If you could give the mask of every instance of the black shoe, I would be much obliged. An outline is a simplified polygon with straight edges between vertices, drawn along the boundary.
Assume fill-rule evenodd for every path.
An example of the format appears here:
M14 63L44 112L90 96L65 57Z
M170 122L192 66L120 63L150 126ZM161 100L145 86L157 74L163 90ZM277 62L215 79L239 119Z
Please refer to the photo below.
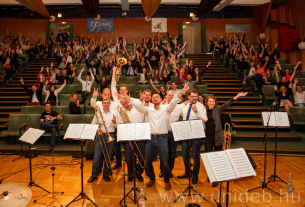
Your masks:
M169 177L169 178L173 178L173 176L172 172L170 172Z
M132 182L134 178L133 175L128 175L127 183L128 182Z
M159 178L165 177L164 176L162 172L161 173L160 171Z
M144 181L142 175L138 175L137 178L139 182L143 182Z
M108 174L108 175L112 175L113 174L111 170L110 170Z
M214 182L213 184L212 182L212 187L216 187L220 184L218 182Z
M53 150L53 145L50 145L49 147L49 151L52 152Z
M91 183L96 180L97 180L97 177L95 177L91 176L88 180L87 183Z
M193 176L192 180L192 184L197 184L198 182L198 176Z
M116 164L110 169L113 170L117 169L121 167L122 167L122 165L118 165Z
M188 178L189 176L188 172L187 174L185 173L181 175L176 176L178 177L176 178L181 179Z
M103 179L107 182L110 182L111 181L109 177L107 176L109 175L103 175Z

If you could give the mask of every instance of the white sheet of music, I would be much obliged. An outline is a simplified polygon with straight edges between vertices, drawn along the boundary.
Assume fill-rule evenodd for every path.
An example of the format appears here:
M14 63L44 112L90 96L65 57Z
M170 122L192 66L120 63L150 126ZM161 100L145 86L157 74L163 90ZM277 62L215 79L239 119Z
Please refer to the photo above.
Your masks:
M192 132L191 130L189 121L181 121L179 122L175 122L177 123L179 132L180 140L188 140L194 137L192 137Z
M46 132L43 130L33 128L29 128L19 139L20 141L25 142L31 144L33 144Z
M180 141L179 126L177 123L178 122L174 122L172 123L171 124L172 130L174 138L174 141Z
M118 124L117 129L118 130L117 133L117 141L130 141L135 139L135 124L133 123L126 123L122 124Z
M135 123L135 135L136 135L135 139L139 141L140 140L149 140L151 139L150 130L150 124L148 123Z
M94 140L97 132L97 130L99 126L100 125L94 124L85 124L81 134L80 139L93 140Z
M275 112L275 118L277 122L277 126L280 127L289 127L290 125L289 119L288 116L289 115L285 112Z
M243 177L256 176L256 174L250 162L244 149L243 148L240 148L236 149L227 149L225 152L227 153L228 157L230 160L236 174L239 178Z
M210 163L212 169L216 178L216 181L223 181L227 180L236 179L237 177L229 160L227 156L225 151L218 151L220 152L206 153L205 153Z
M271 127L276 126L276 122L274 114L274 112L262 112L262 115L264 127L265 125L266 127L269 119L269 115L270 117L269 125L267 126Z
M193 120L189 122L191 127L192 133L192 135L193 133L192 138L203 138L205 137L205 133L202 121L200 120Z
M68 128L65 134L64 139L68 138L72 139L76 139L80 138L81 135L84 127L84 124L69 124Z

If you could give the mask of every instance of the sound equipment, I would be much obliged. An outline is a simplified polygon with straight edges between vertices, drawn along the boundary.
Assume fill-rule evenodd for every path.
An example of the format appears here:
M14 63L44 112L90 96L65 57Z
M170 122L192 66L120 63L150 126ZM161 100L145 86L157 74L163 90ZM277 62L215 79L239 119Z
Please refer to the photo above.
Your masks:
M254 171L257 167L257 166L254 160L248 152L246 150L246 153L251 164L254 169Z

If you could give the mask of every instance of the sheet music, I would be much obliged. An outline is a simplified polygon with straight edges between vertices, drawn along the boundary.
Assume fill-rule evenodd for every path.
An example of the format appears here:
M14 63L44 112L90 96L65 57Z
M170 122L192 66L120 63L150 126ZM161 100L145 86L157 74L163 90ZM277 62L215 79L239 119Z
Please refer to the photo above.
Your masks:
M270 113L271 115L269 123L270 128L271 127L276 126L276 122L274 114L274 112L262 112L263 124L264 126L268 126L267 125L269 119Z
M192 133L192 135L193 133L192 138L201 138L205 137L205 134L203 124L201 120L193 120L189 122L191 127Z
M192 138L192 132L191 130L189 121L182 121L178 122L175 123L177 123L180 137L180 140L188 140Z
M256 174L252 166L244 149L243 148L239 148L237 149L227 149L226 152L230 160L236 174L238 178L252 176L256 176Z
M229 160L227 156L225 151L218 151L220 152L206 153L207 156L214 173L217 181L223 181L227 180L236 179L237 177Z
M171 123L172 130L174 138L174 141L179 141L180 140L179 129L179 124L178 126L177 122L172 122L174 123Z
M124 124L119 124L118 127L118 141L125 141L134 140L135 136L135 124L133 123L127 124L128 123Z
M136 134L135 139L138 140L149 140L151 139L150 130L150 124L148 123L135 123L135 136Z
M289 127L290 125L289 119L288 116L289 115L285 112L275 112L275 118L277 122L277 126L280 127Z
M85 124L84 128L83 129L82 133L80 137L82 139L90 140L94 140L96 135L97 131L99 125L95 124Z
M68 138L72 139L76 139L80 138L85 124L69 124L68 128L65 134L64 139Z
M31 144L33 144L46 132L43 130L33 128L29 128L19 139L19 141L25 142Z

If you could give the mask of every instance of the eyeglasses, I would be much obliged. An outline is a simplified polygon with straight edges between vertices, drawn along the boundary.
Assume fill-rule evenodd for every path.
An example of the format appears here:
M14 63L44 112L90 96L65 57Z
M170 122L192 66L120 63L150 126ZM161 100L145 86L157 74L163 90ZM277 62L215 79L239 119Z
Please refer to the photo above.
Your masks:
M189 96L192 98L197 98L199 96Z

